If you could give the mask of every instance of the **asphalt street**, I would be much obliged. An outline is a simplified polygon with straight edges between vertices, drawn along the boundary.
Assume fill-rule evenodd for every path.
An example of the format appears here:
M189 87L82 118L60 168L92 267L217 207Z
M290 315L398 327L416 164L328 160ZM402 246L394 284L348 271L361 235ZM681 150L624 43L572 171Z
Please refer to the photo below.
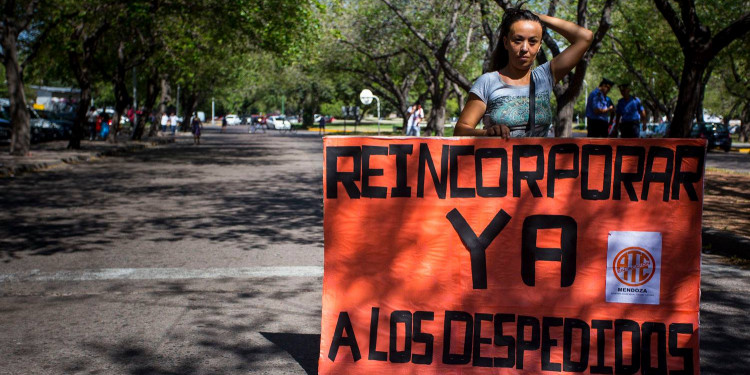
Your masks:
M0 181L0 344L0 374L316 374L319 346L323 253L322 142L317 133L286 135L276 133L248 134L245 127L230 127L226 134L207 129L202 146L192 146L192 139L182 138L174 144ZM750 271L731 266L713 254L704 256L702 269L701 366L703 374L740 374L750 369L750 316Z
M711 168L727 170L736 173L750 174L750 154L746 153L732 152L725 152L718 150L712 150L708 152L706 160L706 167Z

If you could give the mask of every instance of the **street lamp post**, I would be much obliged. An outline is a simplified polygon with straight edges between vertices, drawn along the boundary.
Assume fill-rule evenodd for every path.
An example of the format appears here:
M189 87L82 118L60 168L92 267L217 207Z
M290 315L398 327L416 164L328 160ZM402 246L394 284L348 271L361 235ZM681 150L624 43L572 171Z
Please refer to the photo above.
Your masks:
M584 87L584 99L585 103L584 108L584 121L585 127L587 130L587 115L586 117L587 104L588 92L587 83L584 79L583 81Z
M138 122L138 117L137 94L137 84L136 67L133 67L132 70L133 92L133 102L134 120L132 125L131 123L131 128L135 129L135 124L139 123Z
M361 102L365 105L369 105L372 101L374 99L376 100L377 104L377 115L378 135L380 135L380 104L379 99L377 96L373 95L371 91L367 89L364 89L360 94L360 98Z
M211 121L211 125L214 126L215 124L215 99L212 97Z

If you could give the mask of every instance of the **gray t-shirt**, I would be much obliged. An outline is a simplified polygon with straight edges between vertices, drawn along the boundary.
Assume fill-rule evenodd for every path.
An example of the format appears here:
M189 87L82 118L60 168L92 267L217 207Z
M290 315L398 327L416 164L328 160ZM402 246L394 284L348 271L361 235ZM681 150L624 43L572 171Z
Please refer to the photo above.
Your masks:
M485 128L498 124L503 124L509 127L511 131L511 137L524 137L531 136L542 137L546 136L553 118L553 114L550 102L550 96L554 82L548 61L532 70L532 77L535 83L535 127L532 134L526 134L526 127L529 117L529 85L520 86L510 85L504 82L497 71L486 73L479 77L471 88L470 92L478 96L487 106L483 122Z

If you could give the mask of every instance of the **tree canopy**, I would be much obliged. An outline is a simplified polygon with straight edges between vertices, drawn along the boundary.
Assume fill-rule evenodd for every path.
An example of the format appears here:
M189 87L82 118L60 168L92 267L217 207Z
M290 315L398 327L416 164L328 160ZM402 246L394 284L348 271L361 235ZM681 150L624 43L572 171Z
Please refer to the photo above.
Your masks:
M337 114L339 107L357 105L357 93L367 87L382 99L384 112L406 117L408 106L419 100L426 106L429 133L442 134L445 118L458 115L472 82L488 68L489 57L498 40L500 21L506 9L519 6L574 22L595 32L594 43L577 68L555 86L553 100L557 104L556 135L569 136L575 118L581 118L583 94L604 76L619 82L630 82L655 122L664 118L680 124L672 128L672 136L685 136L691 119L699 119L704 111L727 117L749 120L746 52L750 20L744 0L694 1L645 0L622 2L611 0L568 1L452 0L199 0L137 0L133 1L65 0L49 3L42 0L4 1L2 58L7 87L4 91L14 103L14 145L28 144L28 118L22 117L29 84L58 84L81 88L80 104L114 107L117 119L132 104L150 114L180 109L182 115L207 109L213 99L220 113L278 113L301 114L310 125L313 113ZM564 38L547 31L539 63L552 58L567 46ZM84 111L79 108L79 133ZM13 151L23 155L26 146Z

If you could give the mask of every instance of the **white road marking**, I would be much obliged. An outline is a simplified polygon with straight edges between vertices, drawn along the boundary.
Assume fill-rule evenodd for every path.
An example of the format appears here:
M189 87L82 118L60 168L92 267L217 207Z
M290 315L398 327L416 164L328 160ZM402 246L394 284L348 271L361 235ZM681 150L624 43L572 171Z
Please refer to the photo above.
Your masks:
M45 272L34 270L20 273L0 274L0 283L17 282L87 281L126 280L152 280L167 279L171 280L188 279L250 278L285 277L323 277L323 267L315 266L291 266L289 267L265 267L231 268L186 269L178 268L119 268L84 270L75 270L51 272Z

